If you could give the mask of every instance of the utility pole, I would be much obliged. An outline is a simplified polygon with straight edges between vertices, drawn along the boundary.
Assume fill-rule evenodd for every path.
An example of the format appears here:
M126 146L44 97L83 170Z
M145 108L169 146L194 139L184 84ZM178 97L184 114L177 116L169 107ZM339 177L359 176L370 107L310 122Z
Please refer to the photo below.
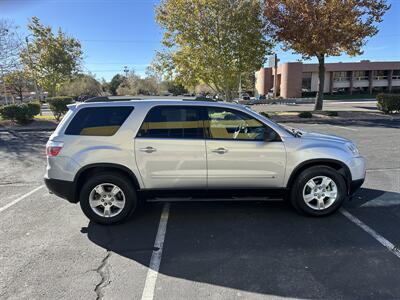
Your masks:
M240 72L239 77L239 99L241 97L242 93L242 75Z
M124 66L124 70L123 70L125 74L126 79L128 76L129 70L127 66Z
M2 66L1 71L3 72L1 72L3 84L4 93L4 97L6 105L8 105L7 92L5 80L5 71ZM5 29L6 34L8 31L8 29ZM4 42L0 40L0 44Z
M31 74L33 81L35 92L35 97L39 97L39 101L41 101L42 100L41 93L39 93L37 85L35 73L33 69L33 63L31 55L29 49L29 39L28 39L30 35L29 35L25 37L25 39L27 50L28 56L32 67Z
M276 98L277 96L277 72L278 60L277 55L275 52L273 56L274 71L274 75L273 92L273 97Z
M6 86L5 80L5 76L3 73L3 80L2 78L3 84L4 96L6 105L8 105L7 91Z

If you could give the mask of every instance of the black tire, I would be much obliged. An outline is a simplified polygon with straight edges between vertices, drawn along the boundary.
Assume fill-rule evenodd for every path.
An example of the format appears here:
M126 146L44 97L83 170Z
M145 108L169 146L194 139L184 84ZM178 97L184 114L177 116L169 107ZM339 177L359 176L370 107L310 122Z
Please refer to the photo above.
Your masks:
M347 186L344 177L340 174L334 169L330 167L326 166L315 166L307 169L301 172L295 180L291 190L291 198L290 196L291 203L296 210L303 214L311 216L325 216L331 214L340 208L344 201L347 197ZM308 181L313 178L320 176L327 176L333 180L337 188L337 196L335 201L328 207L324 209L318 210L314 209L307 205L303 197L303 190Z
M79 195L80 203L81 208L85 215L92 221L102 224L111 224L120 223L126 221L135 210L137 206L137 198L135 189L129 179L122 175L118 173L107 172L103 172L96 175L91 178L85 182L81 190ZM89 201L89 196L92 190L98 185L103 183L110 183L115 185L119 187L122 191L125 196L125 205L122 209L116 216L110 217L104 217L97 214L94 211L91 207Z

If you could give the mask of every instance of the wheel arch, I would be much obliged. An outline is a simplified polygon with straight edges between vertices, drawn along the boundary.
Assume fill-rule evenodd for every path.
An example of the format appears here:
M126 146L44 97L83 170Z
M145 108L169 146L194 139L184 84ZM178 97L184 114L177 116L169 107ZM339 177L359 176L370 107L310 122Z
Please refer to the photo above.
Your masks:
M140 185L138 180L135 174L128 168L124 166L119 164L109 163L93 163L95 164L90 164L83 167L78 171L74 178L74 197L75 203L79 202L79 193L87 177L94 173L103 172L113 172L118 173L128 178L131 182L136 190L140 190Z
M347 190L350 191L350 187L352 179L350 170L348 166L343 162L338 160L332 159L312 159L303 162L296 166L292 172L290 176L286 185L286 187L290 190L295 180L299 175L303 171L311 167L318 166L327 166L335 169L338 173L344 177L347 186Z

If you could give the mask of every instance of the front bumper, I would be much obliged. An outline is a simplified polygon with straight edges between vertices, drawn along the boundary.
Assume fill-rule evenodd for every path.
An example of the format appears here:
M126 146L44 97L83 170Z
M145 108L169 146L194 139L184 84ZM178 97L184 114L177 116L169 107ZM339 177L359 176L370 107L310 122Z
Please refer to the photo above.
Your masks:
M45 183L49 191L57 196L65 199L72 203L76 203L75 194L74 182L55 179L44 178Z
M351 177L353 181L362 180L360 179L365 179L366 171L366 165L365 158L361 156L357 156L359 157L353 157L347 164L351 173Z
M365 178L361 178L363 179L354 180L350 183L350 187L349 194L351 196L361 187L364 182Z
M351 174L352 181L350 182L349 191L349 195L351 196L361 187L365 180L366 172L366 165L365 158L361 156L357 157L354 157L349 164L349 167Z

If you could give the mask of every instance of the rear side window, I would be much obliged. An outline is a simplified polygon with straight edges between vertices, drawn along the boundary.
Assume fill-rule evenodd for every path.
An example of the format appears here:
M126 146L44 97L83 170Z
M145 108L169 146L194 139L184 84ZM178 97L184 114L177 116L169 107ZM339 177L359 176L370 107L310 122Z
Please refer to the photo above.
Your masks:
M133 107L127 106L123 106L121 107L90 107L79 110L68 126L65 132L66 135L75 135L98 136L111 136L115 134L133 110Z
M201 108L196 107L172 106L160 106L152 109L150 111L146 117L138 133L137 137L154 138L192 139L200 139L204 138L204 133L203 122L201 116Z

